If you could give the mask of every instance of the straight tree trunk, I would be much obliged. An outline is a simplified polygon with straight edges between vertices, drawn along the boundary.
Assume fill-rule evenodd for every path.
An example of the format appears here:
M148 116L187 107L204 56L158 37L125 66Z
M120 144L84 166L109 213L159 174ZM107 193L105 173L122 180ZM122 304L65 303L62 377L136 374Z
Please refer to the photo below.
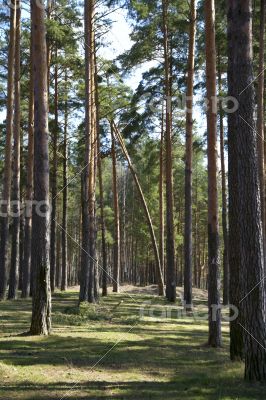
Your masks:
M11 167L13 127L13 121L14 117L13 113L14 99L14 72L15 52L16 32L15 34L16 26L16 8L12 2L10 9L10 24L9 39L8 62L8 76L7 99L6 135L5 150L5 157L3 179L2 200L0 222L0 300L4 299L6 295L8 267L8 251L9 229L10 200L11 190Z
M238 122L237 113L228 113L228 175L229 209L229 266L230 270L229 293L230 303L239 309L241 300L243 296L241 290L241 272L240 243L240 228L239 223L241 216L239 208L238 169L238 161L237 156L238 152L236 136ZM239 95L238 89L235 85L236 66L234 62L236 51L232 38L233 31L232 22L229 21L232 17L232 10L236 6L229 2L228 21L228 90L229 94ZM238 361L243 359L243 330L240 324L240 317L230 321L230 357L232 361Z
M88 301L94 303L97 299L97 268L98 268L96 256L96 230L95 189L96 175L97 147L96 122L95 79L95 55L94 32L94 25L95 7L94 0L85 0L84 7L85 44L85 138L86 142L85 155L85 163L86 167L84 170L82 188L82 203L83 207L82 226L82 240L81 273L80 302Z
M186 110L186 150L185 173L185 217L184 240L184 302L187 310L192 310L192 277L193 265L192 242L192 169L193 147L193 97L194 75L195 53L196 20L196 7L195 0L191 0L190 5L190 24L189 43L188 66L187 91Z
M164 213L164 178L165 174L164 172L165 168L164 167L164 145L165 141L164 136L164 104L162 107L161 131L160 154L160 166L159 189L159 213L160 217L159 236L159 251L160 259L162 274L164 277L164 249Z
M50 219L49 200L49 161L48 138L48 106L47 83L47 57L46 40L45 11L33 0L31 1L32 12L33 40L34 101L34 199L32 229L32 259L33 281L32 318L30 333L33 335L48 335L51 331L51 302L49 249L49 223Z
M217 128L216 91L216 56L215 33L215 5L214 0L206 0L205 5L206 56L206 75L207 97L209 108L207 114L208 153L208 267L208 296L209 318L209 333L208 344L212 347L220 347L222 343L221 332L221 317L220 302L219 285L220 281L219 270L219 235L218 212L217 174L217 151L216 144Z
M117 161L116 156L115 139L113 131L113 126L111 122L111 130L112 146L111 150L112 156L113 180L113 195L114 217L114 240L113 253L114 251L113 258L113 292L119 293L120 279L120 228L119 205L119 201L117 183Z
M259 177L260 185L261 209L261 213L263 229L264 246L264 250L266 250L265 243L266 238L266 234L265 227L266 229L265 212L265 159L264 151L265 141L264 137L265 111L264 96L265 88L264 90L265 78L265 63L264 59L265 55L265 10L266 4L265 0L260 0L260 26L259 49L259 74L258 78L257 105L257 138L258 160Z
M102 178L102 166L100 152L100 138L98 138L98 165L99 187L99 203L100 211L101 229L102 261L102 296L107 296L108 292L107 285L107 276L108 278L107 269L107 261L106 240L106 231L104 213L103 185Z
M169 0L162 0L163 16L163 27L164 57L165 81L166 112L166 131L165 135L166 151L166 162L165 166L166 170L166 254L167 258L166 263L166 296L169 302L176 302L176 275L175 252L174 218L173 211L174 213L173 204L173 184L172 161L172 124L171 89L170 64L170 56L168 22L167 16L168 12Z
M223 239L224 246L223 259L223 304L228 306L229 302L229 266L228 243L228 235L227 212L227 204L226 181L225 159L224 150L224 134L223 111L221 106L219 107L220 127L220 154L221 160L222 200L222 217ZM220 97L222 94L222 84L221 61L219 53L218 55L218 77L219 91Z
M68 103L66 98L64 108L64 131L63 154L63 204L62 235L62 269L61 290L66 291L68 284L68 264L67 241L67 228L68 196L68 148L67 143L68 137L67 139L68 123ZM65 77L65 83L67 83L67 71Z
M20 147L21 143L20 138L21 134L20 125L21 116L20 103L20 48L21 22L21 5L19 0L15 3L17 8L16 13L16 32L15 55L15 64L14 87L15 102L14 107L14 148L13 171L13 194L12 199L14 203L12 210L14 214L13 219L12 242L11 251L11 263L9 279L9 284L8 299L11 300L16 298L17 294L19 274L19 263L20 259L19 255L20 243Z
M51 291L54 292L55 288L56 257L56 236L57 226L56 222L57 210L57 176L58 160L57 156L59 123L58 120L58 75L57 58L55 62L56 62L54 74L54 119L54 126L52 142L53 155L53 159L51 179L52 205L51 215L51 219L50 256L50 267ZM57 57L57 51L56 49L55 54L56 59Z
M33 64L33 28L31 24L30 54L30 72L29 95L28 123L28 143L27 166L27 172L26 191L25 200L26 204L25 211L25 222L24 245L24 252L22 272L22 298L27 298L30 294L31 260L31 252L32 230L32 211L33 189L33 178L34 156L34 109Z
M228 36L229 64L228 69L229 95L235 97L239 103L238 109L233 113L229 113L229 167L230 189L234 188L233 193L228 192L235 197L229 202L230 216L237 215L238 219L237 236L230 245L230 252L235 253L234 246L237 246L237 258L240 268L237 278L241 281L240 294L234 306L240 306L240 317L237 321L243 329L243 335L245 362L245 379L249 381L266 381L266 354L264 349L266 336L265 315L265 294L264 271L263 236L259 184L259 178L257 158L257 143L254 116L255 105L254 92L252 41L252 5L251 0L229 0L228 17ZM230 220L230 230L234 230L233 224L236 220ZM230 265L231 271L235 276L234 265ZM234 289L239 290L238 286Z

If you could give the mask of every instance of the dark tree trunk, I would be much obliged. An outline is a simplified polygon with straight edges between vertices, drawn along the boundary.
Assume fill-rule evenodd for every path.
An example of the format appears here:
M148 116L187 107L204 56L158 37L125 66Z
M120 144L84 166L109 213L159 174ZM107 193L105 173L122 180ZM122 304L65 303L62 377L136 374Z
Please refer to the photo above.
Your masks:
M240 268L234 264L230 264L231 274L240 280L241 286L239 291L239 286L233 289L241 292L236 300L235 306L240 305L240 317L238 321L243 329L243 335L245 362L245 379L251 381L266 381L266 354L264 349L266 336L265 317L265 296L264 273L263 241L258 167L256 149L257 142L254 115L255 110L252 62L253 58L252 49L252 9L251 0L229 0L228 19L229 65L228 69L229 95L235 97L239 103L238 109L233 113L229 113L229 167L230 189L234 189L230 194L230 217L237 216L237 236L233 238L230 232L230 263L232 257L236 252L236 260ZM230 219L230 231L234 229L235 220ZM238 347L242 343L233 343Z
M169 302L175 302L176 298L176 275L175 252L174 226L173 203L173 185L172 162L172 124L171 89L170 66L170 48L169 41L168 20L167 16L168 12L169 0L162 0L163 14L163 26L164 58L165 80L166 113L166 132L165 136L166 150L166 162L165 166L166 170L166 253L167 257L166 264L166 296Z
M10 201L11 189L11 167L13 126L13 122L14 116L13 117L14 95L14 72L15 50L16 32L15 34L16 16L16 8L14 5L10 7L10 26L9 39L8 62L8 77L7 100L6 134L5 151L5 157L3 179L2 202L1 206L0 227L0 300L4 299L6 295L7 284L8 254L9 226Z
M49 161L48 138L48 109L47 86L47 59L46 38L45 15L44 9L38 6L36 2L32 0L31 4L32 10L33 44L34 96L34 109L35 113L34 120L34 199L32 229L32 254L33 288L32 317L30 333L33 335L46 335L50 333L51 329L51 292L50 288L49 235L50 208L49 205Z
M209 317L209 335L208 344L213 347L220 347L222 342L221 333L221 317L220 302L219 285L220 281L219 270L219 236L218 213L217 173L217 150L216 146L217 126L217 113L215 99L216 101L216 56L215 33L215 9L214 0L206 0L205 5L206 56L206 75L207 97L209 108L207 114L208 153L208 267L208 295Z
M186 150L185 173L185 218L184 241L184 299L186 310L192 310L192 275L193 265L192 242L192 168L193 146L193 97L194 75L194 71L195 57L194 53L196 30L196 7L195 0L191 0L190 7L190 26L189 43L188 66L187 91L186 109Z
M19 272L19 263L20 259L19 255L20 243L20 144L21 146L20 137L21 132L20 127L21 112L20 107L20 45L21 23L21 9L20 0L15 3L17 7L16 14L16 32L15 55L15 64L14 87L14 94L15 98L14 107L14 148L13 171L13 191L12 200L15 202L12 208L13 216L12 242L11 251L11 262L9 280L8 300L15 299L17 295Z
M265 243L266 237L265 226L266 228L265 213L265 156L264 152L265 140L264 135L265 127L264 129L265 119L265 107L264 96L265 88L264 90L265 78L265 60L264 62L265 54L265 7L266 3L265 0L260 0L260 26L259 49L259 67L257 101L257 137L258 159L258 163L260 186L261 208L261 212L263 229L264 247L264 251L266 250Z

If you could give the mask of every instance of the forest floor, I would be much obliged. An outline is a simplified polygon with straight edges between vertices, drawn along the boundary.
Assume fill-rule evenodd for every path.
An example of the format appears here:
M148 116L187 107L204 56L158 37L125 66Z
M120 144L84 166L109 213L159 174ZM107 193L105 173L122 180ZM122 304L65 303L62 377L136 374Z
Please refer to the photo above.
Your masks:
M163 299L155 296L156 291L154 287L142 289L133 287L122 287L122 294L112 294L103 300L99 306L82 306L80 313L77 306L78 288L72 288L66 293L56 292L53 297L53 334L48 337L34 337L21 335L29 329L31 304L29 300L21 300L0 303L0 374L1 380L0 399L42 400L63 399L79 400L96 399L132 399L136 400L157 399L180 399L197 400L220 399L266 399L265 387L258 385L250 385L243 382L243 365L239 363L231 363L229 359L229 346L228 323L223 324L224 347L219 350L206 347L207 331L207 321L191 316L180 315L182 309L180 299L174 309ZM206 295L205 291L195 290L195 302L197 314L201 317L206 309Z

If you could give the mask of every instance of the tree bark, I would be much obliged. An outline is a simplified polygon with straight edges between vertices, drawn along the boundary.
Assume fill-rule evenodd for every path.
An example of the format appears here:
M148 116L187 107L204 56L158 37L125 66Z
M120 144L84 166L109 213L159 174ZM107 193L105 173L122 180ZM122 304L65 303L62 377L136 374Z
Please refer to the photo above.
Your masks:
M188 66L187 91L186 108L186 150L185 173L185 217L184 240L184 300L186 309L191 310L193 306L192 303L192 275L193 265L192 242L192 170L193 148L193 97L194 75L195 53L196 20L196 7L195 0L191 0L190 5L190 24L189 43Z
M7 99L6 135L5 150L5 157L3 177L2 204L1 202L0 231L0 300L4 299L6 295L7 284L8 254L9 226L11 179L11 168L13 125L13 121L14 117L13 113L14 99L14 70L15 50L16 32L15 34L16 26L16 8L14 5L10 7L10 25L9 38L8 61L8 76Z
M165 135L166 151L166 165L165 163L166 171L166 253L167 257L166 274L166 296L169 302L175 302L176 298L176 275L175 252L174 216L173 213L173 184L172 161L172 118L171 95L171 85L170 62L170 56L168 22L168 18L167 18L169 2L168 0L162 0L163 16L163 26L162 30L163 34L164 50L165 87L166 107L166 131Z
M21 22L21 5L19 0L16 3L17 10L16 11L16 27L15 60L14 89L15 102L14 103L14 148L13 171L13 192L12 199L14 203L12 210L14 214L13 221L11 255L11 263L9 279L9 283L8 300L15 299L17 295L19 272L19 263L20 259L19 255L20 243L20 173L20 137L21 133L20 124L21 117L20 102L20 48Z
M113 195L114 217L114 235L113 258L113 292L119 293L120 279L120 224L119 207L119 203L117 183L117 163L116 156L115 139L113 131L113 126L111 122L111 130L112 146L111 150L112 156L113 180Z
M265 157L264 153L265 141L264 137L265 111L264 96L265 88L264 90L265 72L265 63L264 59L265 55L265 9L266 5L265 0L260 0L260 26L259 49L259 69L257 99L257 138L258 160L258 164L260 187L261 209L261 214L263 230L264 246L264 252L266 249L265 244L266 236L265 206Z
M240 272L237 276L241 284L237 307L240 303L240 317L238 321L243 329L245 364L245 379L251 381L266 381L266 357L265 350L260 346L265 346L266 331L265 322L265 295L263 241L258 167L256 150L257 144L254 116L255 109L252 60L253 60L252 47L252 7L251 0L230 0L228 11L228 31L229 65L228 69L229 85L229 95L235 97L239 103L238 109L233 113L229 114L230 127L229 132L229 167L230 189L234 187L233 198L229 204L231 217L235 214L238 218L238 235L230 245L230 252L235 252L233 247L238 245L236 261L240 264ZM230 220L230 230L234 229L233 224L236 220ZM230 265L231 270L235 275L234 265Z
M209 318L209 333L208 344L213 347L220 347L222 343L221 332L221 317L220 302L219 285L220 281L219 272L219 235L218 212L217 174L217 150L216 145L217 127L216 92L216 56L215 33L215 7L214 0L205 0L205 7L206 55L206 79L208 107L207 116L208 152L208 267L208 296Z
M46 335L50 333L51 329L51 302L49 249L49 223L50 219L49 200L49 161L48 138L48 107L47 84L47 57L46 40L45 11L33 0L31 1L32 15L33 38L34 103L34 199L32 229L32 259L33 281L32 318L30 333L33 335Z

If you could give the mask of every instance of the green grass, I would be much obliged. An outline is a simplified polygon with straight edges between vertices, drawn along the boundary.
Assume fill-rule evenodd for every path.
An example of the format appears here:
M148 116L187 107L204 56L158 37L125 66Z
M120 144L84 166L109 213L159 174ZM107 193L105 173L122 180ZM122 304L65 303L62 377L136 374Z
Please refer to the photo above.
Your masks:
M99 306L84 306L80 312L77 306L78 293L73 290L64 294L56 293L53 299L53 334L48 337L21 336L29 329L31 302L22 300L0 303L0 374L1 378L0 399L47 400L66 398L71 400L104 399L132 399L136 400L157 399L163 400L172 399L204 400L213 399L233 400L261 399L265 398L265 387L243 383L243 365L239 363L230 363L229 356L228 326L224 324L223 328L224 346L220 351L203 346L207 338L207 323L187 316L172 319L158 318L169 306L165 301L143 291L128 288L128 294L111 295L102 301ZM144 301L151 301L155 308L154 317L147 315L140 317L139 310ZM204 292L197 292L196 306L203 310L206 298ZM100 360L109 351L108 355Z

